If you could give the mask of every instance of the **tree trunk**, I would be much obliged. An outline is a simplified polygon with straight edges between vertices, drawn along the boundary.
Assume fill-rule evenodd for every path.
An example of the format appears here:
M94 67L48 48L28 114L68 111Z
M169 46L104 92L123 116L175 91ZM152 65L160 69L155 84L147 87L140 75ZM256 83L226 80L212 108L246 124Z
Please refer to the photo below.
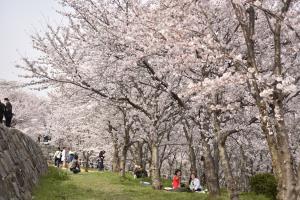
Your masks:
M119 151L118 140L117 136L113 133L113 128L110 122L109 121L108 127L108 131L110 134L111 138L113 142L113 154L112 167L112 171L115 172L120 172L120 162Z
M219 149L220 157L221 162L224 173L228 191L230 195L230 199L233 200L239 200L239 195L237 187L237 183L236 183L232 173L232 170L230 165L228 156L226 150L225 144L225 140L221 141L219 141L218 145Z
M299 163L298 170L298 184L297 182L296 192L298 196L297 195L297 200L300 200L300 176L299 178L300 172L300 165Z
M152 178L152 187L157 190L158 190L162 189L162 185L161 180L159 174L159 148L157 144L153 144L152 147L152 154L151 158L152 160L151 165L152 163L151 168L152 174L151 172Z
M212 117L214 130L217 141L219 153L220 160L221 162L222 168L224 172L225 179L227 187L230 197L231 200L239 200L239 198L238 187L234 177L233 176L231 167L227 152L226 151L226 147L225 145L227 137L226 135L222 135L221 130L220 123L218 119L219 114L220 115L219 111L214 111ZM218 103L220 97L216 95L215 101Z
M268 115L265 103L259 103L260 113L261 127L263 132L266 137L271 156L274 173L278 181L278 185L277 186L278 190L277 199L280 200L296 200L297 196L295 187L296 183L295 177L298 177L293 168L293 163L291 153L289 147L289 138L285 130L285 126L282 113L282 106L275 105L276 118L274 112L274 119L270 119L269 115ZM271 121L275 121L275 129L271 128ZM276 133L272 133L274 129Z
M145 145L141 142L138 142L137 145L137 163L135 164L139 165L142 169L146 169L145 168L143 161L143 145Z
M122 154L121 165L120 163L121 170L120 175L123 177L125 177L126 171L126 167L127 153L128 151L127 146L124 146L122 150Z
M275 114L275 118L277 122L275 125L277 139L278 145L278 149L280 157L282 172L282 189L279 193L278 196L279 200L281 198L287 200L287 199L292 200L297 198L296 190L295 185L296 187L296 182L295 178L297 175L295 172L293 162L292 155L290 151L289 138L287 133L286 132L283 113L283 106L281 100L278 100L275 104Z
M214 154L213 156L215 169L219 177L219 164L220 158L218 146L218 143L215 139L213 142L213 154Z
M240 163L241 170L240 181L239 186L240 184L240 190L242 190L244 192L248 192L249 190L249 176L247 174L247 158L241 145L240 149L241 157L241 165Z
M207 185L207 186L209 193L209 198L212 199L216 199L221 194L220 191L219 180L218 176L218 172L216 171L215 164L214 160L211 154L211 150L209 144L208 145L206 141L205 143L205 149L204 154L205 152L203 163L204 161L204 168Z
M188 142L189 152L189 158L191 166L190 171L191 173L195 173L195 175L197 175L197 171L196 158L195 151L193 147L193 139L192 134L189 134L189 125L186 121L186 127L184 124L183 128L187 142Z
M277 89L275 84L273 88L273 102L269 103L260 97L261 90L265 87L256 82L256 76L259 72L256 61L255 46L255 40L253 40L253 36L255 33L255 10L252 6L246 10L249 17L248 24L245 23L241 20L239 21L243 31L245 41L247 46L248 68L254 68L256 72L252 74L252 79L248 81L249 88L255 100L260 113L260 121L262 130L267 140L272 160L272 166L276 177L278 181L278 191L277 200L297 200L296 187L296 182L297 172L293 169L292 156L290 151L289 138L285 128L283 106L284 95L281 90ZM283 77L283 69L281 57L282 56L281 47L281 35L283 19L277 19L272 30L274 42L274 66L271 72L278 77ZM242 19L245 14L238 4L232 3L234 9L237 17L237 19ZM283 1L284 7L281 11L281 16L284 17L289 8L291 1Z
M119 152L118 145L119 144L115 143L113 145L113 152L112 167L112 171L115 172L120 172L120 161Z
M189 154L190 152L189 157L191 165L191 168L190 170L193 174L194 172L196 176L197 174L197 169L196 158L195 151L193 147L194 146L189 145Z
M121 168L121 176L124 177L125 177L126 169L126 164L128 149L130 146L130 125L128 126L124 116L124 128L125 126L124 135L124 145L122 149L122 157L120 166Z

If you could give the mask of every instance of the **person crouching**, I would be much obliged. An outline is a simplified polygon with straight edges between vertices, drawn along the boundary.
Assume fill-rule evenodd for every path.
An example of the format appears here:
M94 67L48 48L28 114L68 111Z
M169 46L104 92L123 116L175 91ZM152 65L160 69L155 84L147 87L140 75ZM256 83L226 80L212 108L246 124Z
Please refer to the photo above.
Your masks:
M79 173L81 170L80 171L80 166L78 161L78 157L77 153L74 157L74 158L71 163L70 167L70 171L71 171L75 174Z

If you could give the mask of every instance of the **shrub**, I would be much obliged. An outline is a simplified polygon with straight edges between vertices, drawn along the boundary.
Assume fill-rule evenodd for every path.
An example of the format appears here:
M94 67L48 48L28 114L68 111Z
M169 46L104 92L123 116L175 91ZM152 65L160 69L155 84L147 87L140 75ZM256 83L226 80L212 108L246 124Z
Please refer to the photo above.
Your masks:
M269 173L260 173L262 174L258 174L251 177L250 182L251 190L257 194L262 194L273 199L276 199L277 191L277 182L273 174Z

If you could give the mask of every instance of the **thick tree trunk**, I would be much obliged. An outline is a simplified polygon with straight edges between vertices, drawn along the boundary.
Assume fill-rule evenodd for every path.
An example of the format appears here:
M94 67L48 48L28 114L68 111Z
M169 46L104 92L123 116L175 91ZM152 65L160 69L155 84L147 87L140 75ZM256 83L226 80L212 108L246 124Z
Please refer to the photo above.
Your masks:
M298 196L297 195L297 200L300 200L300 176L299 178L300 172L300 165L299 163L298 170L298 182L296 188L296 192Z
M110 134L111 138L113 142L113 152L112 167L112 171L115 172L120 172L120 161L119 152L118 139L114 133L113 132L113 128L111 124L110 123L109 121L108 127L108 131Z
M193 138L191 134L189 134L189 125L187 121L186 123L186 127L184 124L183 128L187 142L188 142L189 154L189 158L191 166L190 171L191 173L195 173L197 176L197 171L196 158L195 151L193 147Z
M119 151L117 143L114 143L113 148L113 152L112 167L112 171L115 172L120 172L120 162Z
M209 193L209 198L212 199L216 199L220 194L220 188L219 183L218 172L216 171L215 164L214 160L211 154L211 150L209 144L205 143L205 145L206 149L204 153L205 153L203 163L204 161L204 168L207 185L207 186Z
M189 148L189 154L190 152L189 157L191 165L191 168L190 170L193 174L194 172L196 176L197 174L197 164L195 151L193 147L193 146L190 145Z
M293 162L292 155L290 151L289 138L287 133L286 132L283 113L283 107L282 103L279 99L275 104L275 118L277 122L275 125L277 139L278 145L278 149L280 157L282 172L282 189L279 193L278 196L279 200L280 198L292 200L297 198L296 190L295 186L296 186L295 178L297 175L295 174Z
M218 146L218 143L215 139L213 142L213 154L214 154L213 156L215 169L219 177L219 164L220 158Z
M126 146L124 147L123 147L122 151L122 155L120 167L121 167L120 175L123 177L125 177L126 171L126 166L127 154L128 150Z
M232 170L230 165L228 156L226 151L225 142L226 141L220 141L218 144L220 156L220 159L224 173L228 191L229 191L230 197L231 200L239 200L239 195L237 187L237 183L236 183L232 173Z
M143 160L143 145L145 145L141 142L138 142L137 145L137 157L136 164L139 165L142 169L146 169L145 168Z
M227 187L230 197L231 200L239 200L239 196L238 187L232 172L232 170L228 156L226 149L225 142L226 144L227 135L222 135L221 130L220 123L217 116L221 114L217 111L214 111L212 116L213 118L213 124L214 128L215 136L216 137L218 146L219 154L220 159L222 168L224 172L225 179ZM216 103L219 103L219 96L216 95L215 99Z
M124 135L124 142L123 146L124 145L122 149L122 153L121 164L120 163L121 170L120 175L123 177L125 177L126 171L126 163L128 150L130 147L130 128L129 128L131 125L128 126L124 116L124 128L125 126Z
M162 185L161 180L159 174L159 149L158 145L154 144L152 146L152 157L151 155L152 163L151 167L152 183L152 187L157 190L158 190L162 189Z
M247 158L242 147L240 147L241 159L241 165L240 163L241 170L241 174L239 184L240 182L239 186L240 184L240 190L244 192L248 192L249 190L249 176L247 174Z
M290 150L288 134L286 132L284 120L283 103L284 96L281 90L277 89L275 83L272 96L273 102L270 104L260 97L261 90L265 88L256 81L256 76L259 72L256 61L255 46L255 40L253 40L253 36L255 33L255 9L251 6L247 11L248 19L249 23L244 23L240 20L240 24L244 34L244 38L247 46L248 66L250 68L254 68L256 72L252 74L252 78L248 83L260 113L260 119L262 131L266 137L271 155L273 169L278 182L278 191L277 200L296 200L297 196L296 189L296 180L297 174L293 168L292 157ZM274 43L274 67L270 71L278 77L283 77L283 69L281 57L282 56L281 47L282 44L281 39L282 24L285 15L289 8L291 1L283 1L284 6L280 13L281 19L277 19L272 28ZM245 13L240 7L241 6L232 2L233 7L237 16L237 19L242 19Z
M289 139L287 134L285 131L285 126L282 113L282 107L278 107L278 105L275 105L276 119L274 114L274 119L270 119L268 113L267 115L266 107L264 103L259 103L260 109L261 127L266 137L271 155L273 171L278 181L278 191L277 200L296 200L297 196L296 189L296 179L294 178L298 176L293 168L293 162L291 154L289 147ZM275 121L275 129L272 129L270 121ZM275 133L272 131L275 130Z

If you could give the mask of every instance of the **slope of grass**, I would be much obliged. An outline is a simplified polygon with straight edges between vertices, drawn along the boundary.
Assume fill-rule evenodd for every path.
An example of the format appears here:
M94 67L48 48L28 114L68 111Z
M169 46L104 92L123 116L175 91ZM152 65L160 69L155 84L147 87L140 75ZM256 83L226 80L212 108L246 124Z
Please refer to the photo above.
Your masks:
M184 193L161 191L156 191L149 187L140 185L140 180L135 180L129 176L122 178L115 174L108 172L103 173L97 172L82 173L74 175L68 172L56 169L50 166L48 175L42 178L38 186L34 190L33 195L33 199L38 200L164 200L168 199L177 200L203 200L207 199L207 194L191 193ZM256 196L252 194L241 194L241 200L267 200L267 198L260 196ZM228 198L225 193L219 200L227 200ZM169 184L164 186L170 186Z

